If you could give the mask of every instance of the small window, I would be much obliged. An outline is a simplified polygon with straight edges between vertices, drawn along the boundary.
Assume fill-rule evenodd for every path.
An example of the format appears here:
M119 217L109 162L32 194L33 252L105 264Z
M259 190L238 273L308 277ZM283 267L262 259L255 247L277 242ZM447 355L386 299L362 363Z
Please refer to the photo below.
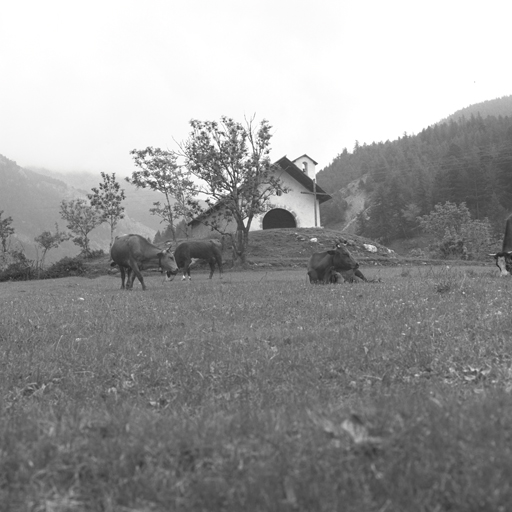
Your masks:
M302 162L303 166L303 172L307 174L308 168L308 163L304 161Z

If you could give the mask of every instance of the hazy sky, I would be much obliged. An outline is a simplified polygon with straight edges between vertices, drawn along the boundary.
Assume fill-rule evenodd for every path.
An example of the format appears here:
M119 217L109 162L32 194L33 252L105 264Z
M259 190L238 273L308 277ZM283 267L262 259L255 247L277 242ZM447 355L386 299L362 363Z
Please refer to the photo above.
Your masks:
M329 164L346 147L351 151L356 140L361 144L395 139L405 132L413 134L468 105L512 94L512 66L510 28L512 9L509 0L498 1L290 0L90 0L86 2L67 0L14 0L4 3L0 11L0 153L20 165L44 167L58 171L84 170L128 175L135 169L129 151L152 146L172 149L188 135L190 119L218 120L222 114L243 122L244 116L268 119L273 127L272 161L285 155L292 159L306 153L319 163L318 170Z

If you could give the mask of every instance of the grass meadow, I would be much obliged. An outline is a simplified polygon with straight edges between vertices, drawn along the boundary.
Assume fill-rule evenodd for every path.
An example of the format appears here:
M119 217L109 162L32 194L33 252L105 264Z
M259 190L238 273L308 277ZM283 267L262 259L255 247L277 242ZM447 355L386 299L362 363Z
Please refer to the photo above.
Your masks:
M159 273L146 276L148 290L144 293L137 281L132 292L121 291L119 276L0 283L0 509L4 511L329 511L508 511L512 500L512 281L499 277L495 267L362 267L371 283L313 286L306 282L305 270L229 272L208 281L206 272L193 272L193 281L164 283Z

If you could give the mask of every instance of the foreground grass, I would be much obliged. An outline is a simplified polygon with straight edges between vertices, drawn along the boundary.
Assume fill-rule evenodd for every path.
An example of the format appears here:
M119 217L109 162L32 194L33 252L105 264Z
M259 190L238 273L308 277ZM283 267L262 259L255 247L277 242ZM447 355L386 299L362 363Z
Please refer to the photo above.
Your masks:
M227 273L222 281L195 273L195 281L163 283L161 277L147 277L148 291L121 292L119 279L104 277L93 280L70 278L46 282L4 283L0 288L0 502L6 511L312 510L374 511L509 510L512 499L512 356L511 283L488 268L363 269L368 277L381 280L370 284L309 286L302 271Z

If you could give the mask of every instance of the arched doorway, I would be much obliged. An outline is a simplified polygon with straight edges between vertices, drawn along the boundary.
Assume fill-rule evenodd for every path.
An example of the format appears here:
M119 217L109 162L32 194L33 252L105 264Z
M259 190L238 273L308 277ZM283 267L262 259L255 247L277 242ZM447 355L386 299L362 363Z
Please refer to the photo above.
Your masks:
M289 211L279 208L270 210L264 217L263 220L263 229L288 228L292 228L296 227L296 222L294 217Z

